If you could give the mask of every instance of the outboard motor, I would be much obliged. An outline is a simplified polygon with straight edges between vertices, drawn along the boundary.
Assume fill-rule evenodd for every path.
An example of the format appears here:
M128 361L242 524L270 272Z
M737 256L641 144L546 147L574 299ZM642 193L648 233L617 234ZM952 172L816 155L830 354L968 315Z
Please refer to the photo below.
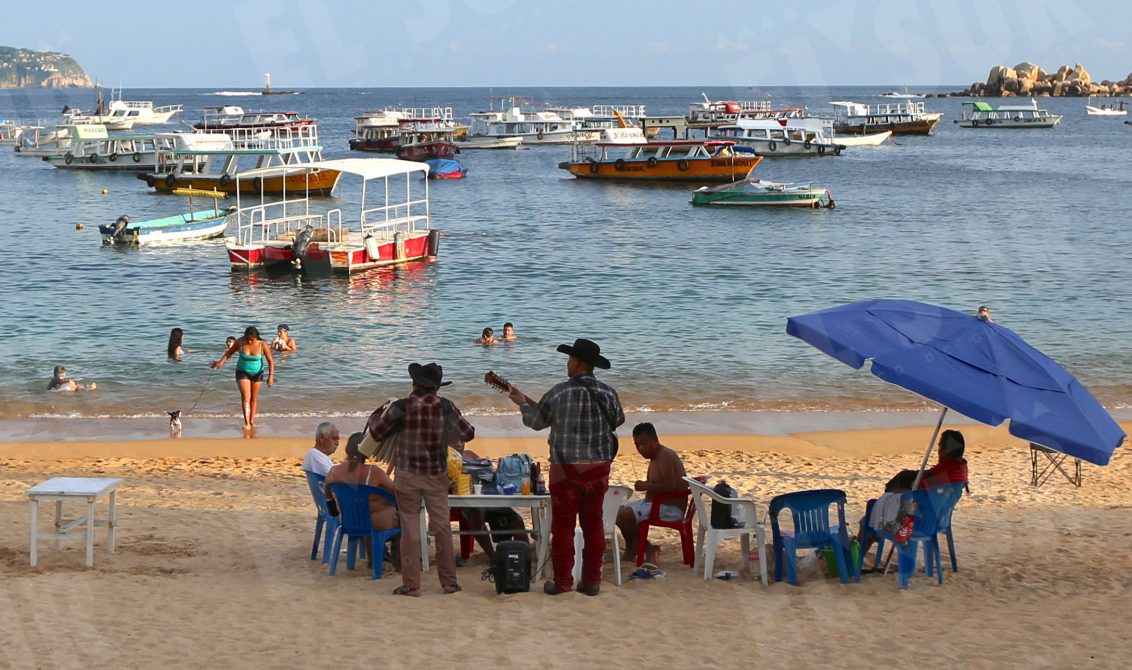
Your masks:
M126 239L126 229L129 223L129 219L127 215L123 214L115 221L112 227L112 237L119 242L124 242Z
M308 250L314 236L314 230L312 226L308 224L300 231L296 235L293 242L292 247L294 258L292 263L294 268L298 270L302 268L302 262L307 256Z

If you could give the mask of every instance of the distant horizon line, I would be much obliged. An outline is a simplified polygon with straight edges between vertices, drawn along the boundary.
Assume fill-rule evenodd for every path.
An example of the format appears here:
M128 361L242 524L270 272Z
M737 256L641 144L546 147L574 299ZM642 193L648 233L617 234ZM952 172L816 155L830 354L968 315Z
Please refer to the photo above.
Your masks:
M585 85L575 84L568 85L546 84L516 84L512 85L386 85L364 86L299 86L291 85L287 88L273 89L275 94L281 94L281 91L304 90L383 89L422 89L433 88L456 89L529 88L743 88L751 89L772 88L864 88L893 87L892 90L899 90L899 86L914 88L940 88L956 86L968 88L970 84L882 84L767 84L759 85L707 84L678 84L626 85L604 84ZM262 86L215 85L211 86L143 86L131 87L135 89L189 90L246 90L258 92L264 90ZM13 87L0 90L47 91L86 90L108 89L125 91L125 87L101 85L87 87L72 86L64 87Z

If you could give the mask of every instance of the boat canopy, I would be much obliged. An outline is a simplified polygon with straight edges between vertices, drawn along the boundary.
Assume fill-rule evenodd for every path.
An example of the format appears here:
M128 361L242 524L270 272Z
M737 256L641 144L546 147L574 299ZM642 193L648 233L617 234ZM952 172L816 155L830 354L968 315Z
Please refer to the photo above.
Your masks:
M274 176L305 173L317 170L334 170L342 173L353 174L368 180L416 172L429 172L429 166L425 163L395 159L377 158L350 158L309 162L255 169L239 172L237 177L244 179L267 176Z
M973 106L972 107L974 111L985 112L990 112L994 110L988 103L979 101L973 102L966 102L962 104Z

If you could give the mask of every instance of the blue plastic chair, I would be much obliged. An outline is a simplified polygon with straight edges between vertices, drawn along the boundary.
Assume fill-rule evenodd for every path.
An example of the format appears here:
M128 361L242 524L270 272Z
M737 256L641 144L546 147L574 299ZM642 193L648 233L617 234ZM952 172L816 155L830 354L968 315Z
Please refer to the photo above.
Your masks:
M323 551L322 564L329 563L329 550L332 538L339 524L338 517L331 515L329 511L326 497L321 485L325 481L325 476L309 471L305 471L307 481L317 509L316 525L312 545L311 560L317 560L320 540L323 539Z
M848 532L845 517L846 494L842 490L825 489L790 493L777 496L770 501L769 511L775 559L775 581L782 581L783 567L785 563L787 582L797 586L797 565L796 552L800 549L816 549L828 547L834 550L842 583L848 583L849 566L852 565L854 578L859 581L860 575L857 564L850 560ZM793 519L794 530L792 536L782 535L777 515L784 509L790 509ZM837 504L838 514L838 524L835 529L829 525L829 506Z
M382 579L384 548L385 543L401 533L400 528L380 531L373 529L369 505L370 495L378 495L391 504L397 503L394 494L384 489L377 487L336 482L330 485L330 490L339 508L341 523L336 530L331 554L329 575L335 574L343 536L348 537L347 558L347 568L353 571L359 543L367 537L371 538L372 547L373 579Z
M896 544L898 555L898 571L900 588L907 588L916 566L919 546L924 545L925 574L930 577L935 574L938 584L943 584L943 575L941 554L938 534L943 533L948 536L953 571L957 571L953 540L950 534L951 519L954 508L961 496L965 485L960 483L939 485L902 494L915 500L917 509L914 518L912 534L905 545ZM877 551L874 565L879 567L885 541L895 542L892 533L870 527L873 500L869 502L866 511L865 523L867 531L877 537Z

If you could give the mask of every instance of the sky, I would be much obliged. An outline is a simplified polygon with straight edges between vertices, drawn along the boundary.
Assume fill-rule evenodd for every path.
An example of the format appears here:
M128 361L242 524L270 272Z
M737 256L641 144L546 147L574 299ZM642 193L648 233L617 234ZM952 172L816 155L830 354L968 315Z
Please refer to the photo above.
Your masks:
M68 52L93 77L107 86L133 88L259 88L267 71L275 88L340 87L554 86L709 86L966 85L985 80L990 67L1030 61L1047 70L1081 62L1095 80L1122 80L1132 72L1132 4L1114 0L931 0L808 0L804 2L619 0L396 0L198 0L179 6L117 0L100 0L61 20L58 12L19 10L19 19L0 24L0 45Z

